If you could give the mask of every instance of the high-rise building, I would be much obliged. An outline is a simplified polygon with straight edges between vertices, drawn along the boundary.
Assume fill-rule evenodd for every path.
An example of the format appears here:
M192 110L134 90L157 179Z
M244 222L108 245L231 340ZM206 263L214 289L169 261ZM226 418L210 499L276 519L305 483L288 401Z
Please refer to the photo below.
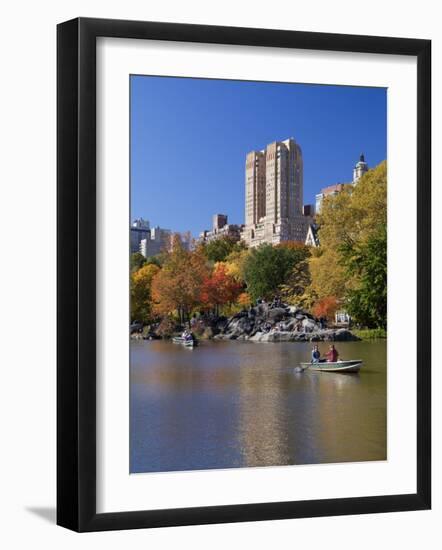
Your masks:
M171 247L172 239L172 234L171 230L161 228L157 226L151 229L148 236L140 243L140 251L143 256L147 257L151 256L156 255L164 251L169 251Z
M148 230L150 229L150 225L149 221L144 219L145 218L137 218L139 219L135 219L132 223L132 228L134 228Z
M140 246L142 240L150 238L150 226L149 221L140 218L134 220L131 225L130 230L130 249L132 253L140 252Z
M308 223L303 215L302 209L303 199L303 164L301 147L291 138L283 141L270 143L263 151L252 151L246 155L245 200L245 227L241 236L249 246L257 246L262 243L277 244L281 242L291 240L304 242L308 227Z
M246 171L245 194L245 223L247 227L258 223L265 216L266 188L266 162L265 151L253 151L246 156Z
M186 250L190 250L192 246L192 236L190 232L186 232L182 233L176 232L156 226L151 229L149 237L141 241L140 246L140 253L145 257L155 256L163 252L172 252L174 247L174 241L175 237L178 237L182 247Z

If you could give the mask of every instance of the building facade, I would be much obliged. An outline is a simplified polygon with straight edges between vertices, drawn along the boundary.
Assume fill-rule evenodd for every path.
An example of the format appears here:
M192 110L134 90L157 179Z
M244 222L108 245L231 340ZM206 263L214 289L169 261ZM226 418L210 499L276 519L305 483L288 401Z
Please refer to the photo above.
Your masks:
M145 258L156 255L164 251L170 251L172 240L172 234L171 230L161 228L157 226L152 228L151 228L148 235L140 241L139 251Z
M132 253L140 252L141 241L150 238L150 226L149 221L140 218L133 221L130 228L130 249Z
M304 242L310 220L303 216L302 206L303 202L303 164L301 147L291 138L283 141L270 143L263 151L253 151L247 154L245 172L245 226L242 232L241 237L248 246L258 246L263 243L275 244L290 240Z
M209 242L221 238L228 238L234 241L239 241L241 237L241 232L244 226L243 225L229 224L228 221L228 216L224 214L215 214L212 219L212 229L201 232L198 239L202 242Z
M318 215L321 211L323 201L326 196L332 196L336 195L342 191L346 186L357 185L359 180L369 169L368 165L365 161L364 155L362 153L358 162L355 166L353 170L353 179L352 183L338 183L327 187L322 189L320 193L316 195L316 202L315 209Z

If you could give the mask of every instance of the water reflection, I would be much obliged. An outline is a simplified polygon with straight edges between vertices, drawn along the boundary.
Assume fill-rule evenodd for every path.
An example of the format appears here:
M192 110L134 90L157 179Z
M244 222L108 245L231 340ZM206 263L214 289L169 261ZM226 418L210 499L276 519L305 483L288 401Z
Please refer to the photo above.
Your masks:
M309 345L301 343L255 344L235 342L206 342L193 351L162 341L133 341L131 345L131 472L138 472L220 468L372 460L386 459L386 346L384 341L368 343L343 343L338 346L342 356L363 358L365 364L360 374L346 374L308 372L296 374L292 369L309 355Z

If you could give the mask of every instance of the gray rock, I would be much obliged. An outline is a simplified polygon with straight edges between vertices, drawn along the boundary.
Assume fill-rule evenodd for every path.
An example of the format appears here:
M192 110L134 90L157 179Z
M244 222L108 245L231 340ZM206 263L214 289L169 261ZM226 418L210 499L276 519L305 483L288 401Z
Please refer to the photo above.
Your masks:
M268 319L271 323L271 321L277 322L275 321L280 321L286 316L286 312L285 309L281 308L274 308L269 310L267 315Z
M311 319L305 318L302 322L303 327L305 331L311 332L316 329L316 323Z

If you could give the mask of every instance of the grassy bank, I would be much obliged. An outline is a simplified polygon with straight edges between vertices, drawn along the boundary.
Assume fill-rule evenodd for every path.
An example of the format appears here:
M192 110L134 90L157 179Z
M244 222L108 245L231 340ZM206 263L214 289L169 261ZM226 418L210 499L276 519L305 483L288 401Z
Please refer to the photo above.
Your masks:
M377 329L351 329L351 332L355 335L363 340L369 340L381 338L386 338L387 336L387 331L384 329L379 328Z

